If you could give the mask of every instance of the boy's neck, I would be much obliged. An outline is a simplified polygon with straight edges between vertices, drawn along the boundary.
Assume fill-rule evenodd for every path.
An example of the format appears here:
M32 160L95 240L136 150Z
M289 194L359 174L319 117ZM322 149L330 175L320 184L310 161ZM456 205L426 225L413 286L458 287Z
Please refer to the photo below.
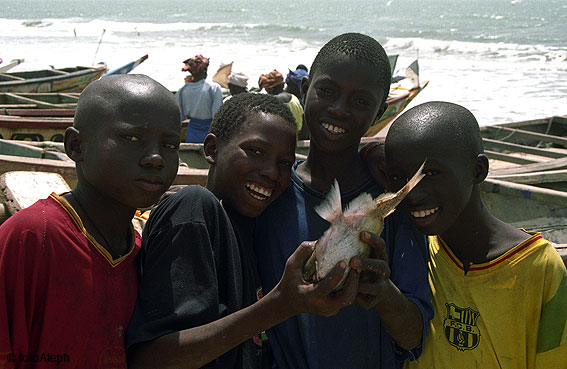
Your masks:
M352 150L345 151L335 154L331 154L319 151L312 144L306 161L300 164L296 172L303 182L317 190L322 191L327 191L331 186L334 179L337 179L342 193L346 192L356 187L370 176L368 168L359 156L357 147Z
M490 213L488 209L482 204L479 197L478 203L458 218L450 229L442 234L441 237L446 244L461 262L466 272L472 264L481 264L494 260L525 240L530 236L511 225L500 220Z
M87 230L115 259L127 253L130 246L130 238L131 222L136 210L129 208L102 194L91 186L81 186L80 184L71 191L63 196L72 206L81 219L83 225Z

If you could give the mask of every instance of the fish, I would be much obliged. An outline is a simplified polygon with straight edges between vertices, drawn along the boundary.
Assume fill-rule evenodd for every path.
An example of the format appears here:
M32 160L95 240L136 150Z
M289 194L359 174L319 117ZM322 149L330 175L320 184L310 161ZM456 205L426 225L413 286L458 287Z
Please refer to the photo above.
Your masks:
M342 278L333 291L337 292L343 287L351 268L348 264L352 257L357 256L365 258L371 255L371 247L360 240L359 235L361 231L367 231L380 235L384 227L384 219L391 214L412 189L418 184L425 175L422 171L425 164L425 161L411 179L400 190L395 193L390 192L384 193L373 199L369 193L362 193L348 204L343 213L340 191L336 178L325 200L314 209L320 217L328 221L331 225L317 241L313 253L303 266L303 277L306 282L315 282L325 278L330 271L341 261L345 261L347 265Z

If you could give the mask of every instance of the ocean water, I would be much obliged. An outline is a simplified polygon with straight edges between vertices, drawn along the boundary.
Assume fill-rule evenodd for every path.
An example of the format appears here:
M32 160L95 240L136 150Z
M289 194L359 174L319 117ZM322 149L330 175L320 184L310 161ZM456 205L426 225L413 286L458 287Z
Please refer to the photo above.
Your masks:
M334 36L346 32L360 32L373 36L383 45L388 54L399 54L397 69L403 69L418 57L421 80L430 82L409 106L432 100L445 100L464 105L472 111L482 125L567 114L567 0L365 0L298 0L291 2L268 0L209 0L202 2L174 0L0 0L0 56L5 62L15 58L24 58L25 62L12 70L29 70L106 62L111 70L148 53L149 58L134 71L152 77L174 91L183 85L182 61L199 53L210 58L209 79L221 64L233 62L233 70L249 75L249 86L257 86L258 75L277 69L283 74L301 63L309 67L319 48Z

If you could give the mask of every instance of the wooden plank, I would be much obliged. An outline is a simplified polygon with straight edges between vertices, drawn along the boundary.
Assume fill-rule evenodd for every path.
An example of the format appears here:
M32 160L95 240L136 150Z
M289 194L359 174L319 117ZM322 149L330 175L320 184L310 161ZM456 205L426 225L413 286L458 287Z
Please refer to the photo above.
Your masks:
M530 154L544 157L555 158L567 157L567 152L563 153L556 151L539 148L523 145L485 138L483 138L483 142L486 147L495 148L504 150L508 150L512 152L518 152Z
M497 131L501 133L509 135L511 137L531 139L543 141L557 144L567 146L567 138L538 133L528 131L520 129L510 128L505 127L501 126L486 126L486 129L490 131L490 130Z
M497 179L516 183L527 184L531 184L536 185L542 183L546 183L567 182L567 169L562 170L556 170L514 174L494 174L490 173L489 178Z
M74 162L70 161L55 160L49 159L29 158L6 155L0 155L0 174L10 171L19 170L46 172L53 172L62 175L66 182L72 187L77 184L77 180Z
M51 69L51 71L57 74L65 75L69 74L69 72L61 70L55 69Z
M546 160L544 159L539 160L535 159L530 159L514 155L503 153L488 150L484 150L485 156L486 154L488 158L503 161L512 163L525 165L532 164L536 164Z
M542 202L560 206L567 206L567 192L554 190L527 185L494 179L488 178L483 182L481 184L481 190L490 193L496 193L521 198L529 199Z
M6 78L8 80L18 81L20 80L24 80L26 79L18 76L17 76L1 73L0 72L0 77Z
M16 116L25 117L74 117L75 112L75 108L65 108L62 106L58 108L36 108L32 106L32 107L21 109L4 109L0 108L1 111L0 114L4 113L4 115ZM64 105L69 105L67 104L61 104Z
M531 164L527 164L519 166L507 168L496 169L491 171L490 173L496 175L528 173L531 172L543 171L554 170L567 169L567 157L563 157L565 158L553 159L542 162Z

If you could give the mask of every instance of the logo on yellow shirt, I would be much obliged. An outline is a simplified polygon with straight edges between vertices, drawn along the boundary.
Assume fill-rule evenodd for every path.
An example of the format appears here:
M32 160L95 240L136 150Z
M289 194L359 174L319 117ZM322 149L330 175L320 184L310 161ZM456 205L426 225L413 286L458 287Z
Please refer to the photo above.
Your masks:
M452 303L446 303L446 315L443 321L444 331L446 337L449 343L460 351L472 350L478 346L481 335L477 323L480 313L470 308L462 308Z

